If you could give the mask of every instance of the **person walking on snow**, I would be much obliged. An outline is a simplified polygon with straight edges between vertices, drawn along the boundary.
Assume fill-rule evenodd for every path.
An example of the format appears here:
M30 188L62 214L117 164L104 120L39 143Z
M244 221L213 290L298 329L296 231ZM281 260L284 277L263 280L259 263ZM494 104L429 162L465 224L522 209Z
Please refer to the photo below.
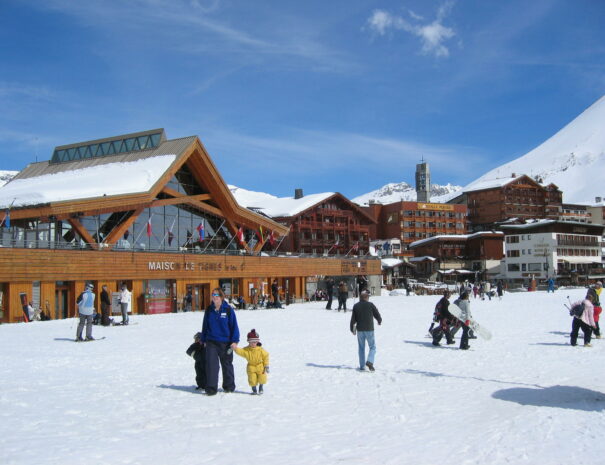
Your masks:
M370 292L365 290L360 293L360 301L353 306L350 324L350 330L353 335L357 335L358 342L359 370L364 372L366 365L370 371L375 371L374 362L376 350L374 331L374 320L375 318L380 326L382 322L382 318L378 310L374 304L369 301ZM366 341L369 347L369 351L366 362L365 349Z
M463 334L462 334L459 348L462 350L468 350L470 347L468 343L469 335L469 328L470 320L472 317L470 310L469 292L465 291L461 295L454 303L460 308L462 312L459 320L461 321Z
M79 323L77 329L76 340L77 342L84 341L82 334L84 326L86 324L86 341L90 341L94 340L92 333L93 314L95 309L95 295L92 291L94 287L91 283L85 285L85 290L78 296L77 301L79 316Z
M440 325L432 331L433 340L432 343L435 346L439 346L442 338L445 334L447 345L454 344L454 340L450 332L450 325L455 318L451 314L448 309L450 304L449 299L451 295L450 291L446 290L442 298L440 299L435 308L435 316Z
M232 349L240 356L247 360L247 370L248 382L252 389L252 395L263 395L263 387L267 382L267 375L269 372L269 354L262 346L258 333L253 328L247 335L248 346L242 349L238 347L236 343L231 344Z
M590 293L586 295L584 300L572 304L572 308L583 305L583 312L579 315L574 315L572 323L572 330L570 336L570 342L571 346L576 346L577 344L578 333L581 328L584 334L584 347L591 347L590 343L592 330L595 326L594 316L593 295Z
M194 367L196 374L196 383L197 385L196 390L201 390L205 389L206 384L205 363L205 350L203 345L201 342L201 333L197 332L194 336L194 342L186 351L187 355L191 356L195 361Z
M342 308L343 309L345 313L347 309L346 307L346 303L348 296L348 289L347 285L344 281L340 281L338 287L338 310L339 312Z

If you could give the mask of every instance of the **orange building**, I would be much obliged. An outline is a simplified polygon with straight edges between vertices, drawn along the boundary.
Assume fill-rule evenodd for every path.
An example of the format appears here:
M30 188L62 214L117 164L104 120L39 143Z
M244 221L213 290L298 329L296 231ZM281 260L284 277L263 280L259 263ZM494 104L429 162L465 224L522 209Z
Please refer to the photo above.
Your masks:
M385 205L377 204L371 204L363 208L377 221L376 226L370 232L372 239L379 239L400 238L402 243L402 255L413 256L409 249L409 245L413 242L438 235L463 234L467 233L467 209L465 205L456 205L433 203L402 201Z
M110 292L116 292L123 283L133 292L133 313L159 313L179 310L186 294L192 292L194 310L206 308L211 288L220 286L232 297L243 296L249 303L254 295L269 294L269 285L277 279L284 300L304 299L308 291L307 284L323 275L381 275L380 261L376 259L355 260L282 256L271 252L271 243L288 235L288 227L238 204L197 136L167 140L163 128L56 147L50 161L30 164L0 190L0 276L0 302L1 322L14 322L24 319L23 306L30 302L52 318L64 318L76 315L75 299L87 282L92 283L98 296L102 285L107 285Z

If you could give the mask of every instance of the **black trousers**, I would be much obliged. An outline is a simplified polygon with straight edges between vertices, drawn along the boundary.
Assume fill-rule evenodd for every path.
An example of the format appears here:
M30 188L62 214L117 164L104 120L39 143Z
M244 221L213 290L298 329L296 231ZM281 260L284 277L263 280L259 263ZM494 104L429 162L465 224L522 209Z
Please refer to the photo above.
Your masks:
M346 310L346 302L348 297L348 293L340 293L338 297L338 310L342 309Z
M235 391L235 386L233 360L233 353L230 349L230 344L216 341L207 341L205 349L205 362L206 382L205 391L208 393L216 393L218 389L218 385L219 363L222 373L222 386L225 391Z
M445 335L448 344L453 342L453 337L450 332L449 326L449 322L445 319L440 321L440 325L432 331L433 339L433 344L436 345L440 342L443 336Z
M331 309L333 298L333 292L328 291L327 296L328 294L328 299L326 307L326 309L332 310Z
M590 343L591 339L592 329L590 326L580 319L574 317L572 324L572 329L570 337L570 342L572 346L575 346L577 343L578 334L580 329L582 329L584 336L584 343L586 344Z
M207 381L206 380L205 357L203 359L201 358L195 362L196 379L196 383L199 388L205 389Z
M468 348L469 346L468 342L469 336L469 327L464 324L462 324L462 333L460 345L460 348Z

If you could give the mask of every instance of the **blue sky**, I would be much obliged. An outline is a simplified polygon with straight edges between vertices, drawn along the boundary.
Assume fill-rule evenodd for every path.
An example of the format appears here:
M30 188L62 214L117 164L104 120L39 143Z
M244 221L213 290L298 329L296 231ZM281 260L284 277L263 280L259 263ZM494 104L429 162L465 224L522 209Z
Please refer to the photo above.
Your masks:
M0 13L0 169L19 170L35 160L49 160L54 146L154 128L165 127L169 139L198 134L228 184L287 197L299 186L307 193L338 191L351 198L393 182L414 182L415 165L423 158L430 163L433 183L464 185L496 166L518 157L546 140L605 93L605 2L597 0L517 0L397 1L331 0L327 1L163 0L43 0L1 0Z

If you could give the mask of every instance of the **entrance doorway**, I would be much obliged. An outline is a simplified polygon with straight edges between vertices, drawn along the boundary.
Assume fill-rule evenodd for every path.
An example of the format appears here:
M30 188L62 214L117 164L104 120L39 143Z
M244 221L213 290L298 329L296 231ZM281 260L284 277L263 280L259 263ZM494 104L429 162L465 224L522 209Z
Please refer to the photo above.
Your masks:
M199 311L204 310L210 304L210 300L209 295L210 295L209 284L200 284L191 284L186 286L187 293L191 292L191 307L192 311Z
M62 283L56 283L55 288L55 310L54 319L64 319L68 318L69 287Z

